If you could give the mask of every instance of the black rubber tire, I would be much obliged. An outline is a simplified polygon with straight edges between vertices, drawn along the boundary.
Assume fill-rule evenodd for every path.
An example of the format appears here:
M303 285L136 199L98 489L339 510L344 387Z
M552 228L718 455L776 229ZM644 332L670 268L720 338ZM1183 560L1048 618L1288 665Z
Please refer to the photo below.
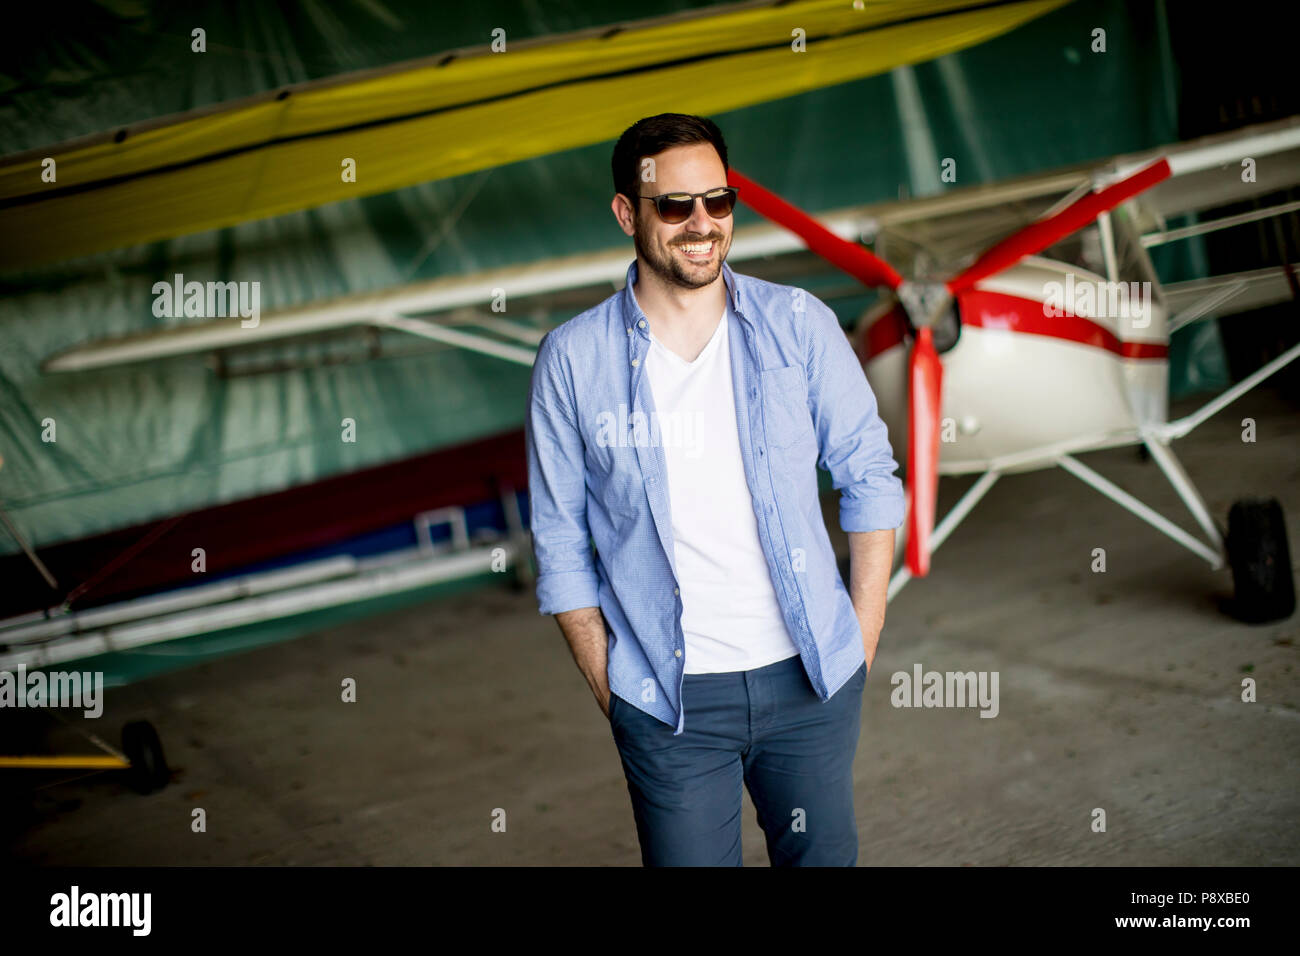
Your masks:
M122 732L122 748L131 765L127 773L131 785L138 793L147 794L162 788L170 781L170 773L165 760L159 736L152 724L146 721L134 721L125 725Z
M1233 616L1246 623L1265 623L1285 619L1294 613L1296 605L1294 580L1283 512L1277 499L1243 499L1234 503L1229 511L1226 547L1234 582L1234 596L1231 607Z

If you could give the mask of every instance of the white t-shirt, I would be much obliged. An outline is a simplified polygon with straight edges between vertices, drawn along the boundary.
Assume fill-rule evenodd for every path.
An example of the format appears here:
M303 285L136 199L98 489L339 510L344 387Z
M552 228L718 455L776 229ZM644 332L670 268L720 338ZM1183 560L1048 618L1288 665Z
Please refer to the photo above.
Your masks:
M676 564L683 607L681 621L685 640L684 673L748 671L798 654L783 618L758 534L756 518L740 452L730 361L728 307L704 350L689 364L652 335L645 363L666 464Z

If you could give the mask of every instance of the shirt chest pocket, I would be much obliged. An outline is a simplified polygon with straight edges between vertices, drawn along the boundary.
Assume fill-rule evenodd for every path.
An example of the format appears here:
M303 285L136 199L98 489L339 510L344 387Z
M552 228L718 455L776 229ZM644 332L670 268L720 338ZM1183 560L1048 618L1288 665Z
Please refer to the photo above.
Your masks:
M761 380L765 431L769 443L777 448L816 451L816 437L808 404L808 397L803 368L798 365L761 371Z
M605 508L615 526L620 526L636 519L646 498L634 437L631 431L624 433L621 428L624 423L611 415L592 423L586 447L586 466L589 487L594 497Z

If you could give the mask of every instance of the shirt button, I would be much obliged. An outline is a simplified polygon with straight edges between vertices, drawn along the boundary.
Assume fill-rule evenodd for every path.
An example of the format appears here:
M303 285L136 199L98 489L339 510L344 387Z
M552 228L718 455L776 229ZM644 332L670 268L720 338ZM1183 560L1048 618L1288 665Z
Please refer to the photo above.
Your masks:
M679 588L674 587L673 591L674 595L679 595Z
M674 656L679 658L683 655L680 649L675 649L674 652Z
M635 367L639 365L639 359L634 357L631 361L631 365Z
M627 327L626 332L630 335L632 334L632 330L631 327Z
M638 324L640 328L645 328L647 324L645 320L640 320Z

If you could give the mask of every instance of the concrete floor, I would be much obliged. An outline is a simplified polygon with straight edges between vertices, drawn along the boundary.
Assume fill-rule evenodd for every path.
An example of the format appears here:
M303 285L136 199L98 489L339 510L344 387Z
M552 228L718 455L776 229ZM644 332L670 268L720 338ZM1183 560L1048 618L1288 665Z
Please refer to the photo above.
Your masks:
M1300 862L1300 672L1296 656L1300 617L1262 627L1237 624L1217 608L1232 581L1061 470L1004 477L935 557L931 577L910 583L890 606L879 654L866 686L856 776L861 864L1295 865ZM147 718L159 728L175 778L166 790L141 798L104 775L42 789L35 800L10 791L6 839L14 859L37 864L273 864L640 865L629 797L607 722L587 689L552 618L539 616L533 595L500 589L427 604L113 690L96 729L111 737L126 719ZM1300 556L1300 414L1276 393L1258 389L1173 446L1220 521L1236 497L1275 494L1287 510L1292 554ZM998 670L1001 714L989 720L968 709L894 709L889 676L918 662L927 670ZM1191 519L1154 465L1121 448L1084 457L1089 464L1187 528ZM763 838L745 795L745 865L767 866ZM941 514L973 479L941 481ZM1258 420L1258 442L1242 444L1239 421L1248 414ZM1259 703L1241 703L1241 679L1257 679ZM358 703L339 701L342 678L357 679ZM1107 573L1088 570L1094 547L1107 550ZM194 807L206 809L207 833L189 829ZM1107 833L1091 832L1092 810L1107 812ZM825 503L834 540L843 549L832 498ZM491 829L495 808L506 810L506 832Z

